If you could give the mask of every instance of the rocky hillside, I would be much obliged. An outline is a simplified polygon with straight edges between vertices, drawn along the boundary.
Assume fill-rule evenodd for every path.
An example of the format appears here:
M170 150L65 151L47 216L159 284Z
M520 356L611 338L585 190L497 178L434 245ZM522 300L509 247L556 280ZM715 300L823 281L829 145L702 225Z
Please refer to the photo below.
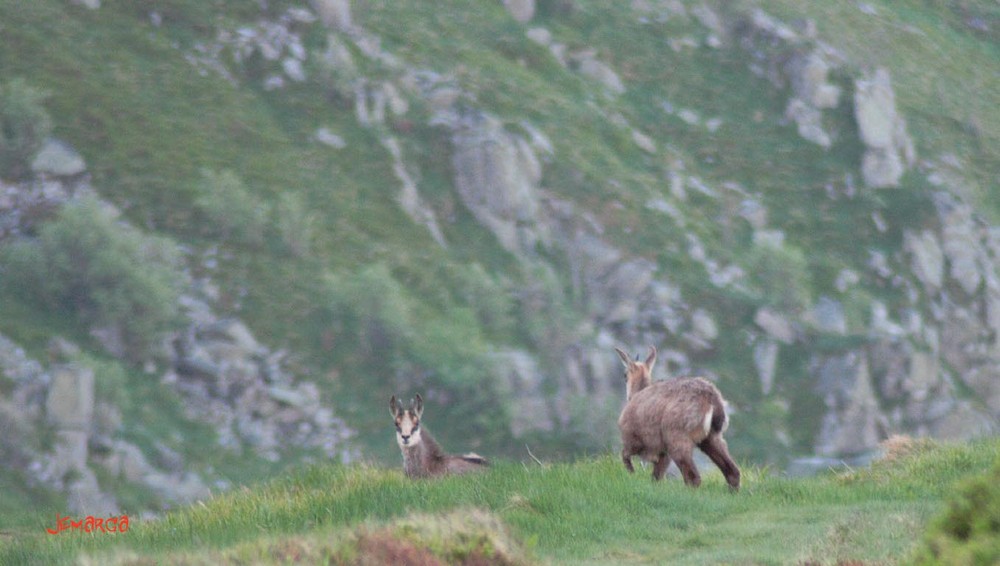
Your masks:
M834 3L815 8L798 2L519 0L469 2L217 1L0 0L0 414L2 475L25 503L55 490L80 511L100 505L145 509L166 508L315 457L397 463L385 411L389 395L421 392L428 403L426 420L445 445L520 458L525 443L552 456L613 449L623 392L615 345L639 353L654 344L660 351L657 378L696 372L715 380L733 403L732 450L739 459L782 464L799 454L844 457L870 452L892 432L963 439L996 432L1000 421L1000 210L995 206L1000 154L1000 9L991 1Z

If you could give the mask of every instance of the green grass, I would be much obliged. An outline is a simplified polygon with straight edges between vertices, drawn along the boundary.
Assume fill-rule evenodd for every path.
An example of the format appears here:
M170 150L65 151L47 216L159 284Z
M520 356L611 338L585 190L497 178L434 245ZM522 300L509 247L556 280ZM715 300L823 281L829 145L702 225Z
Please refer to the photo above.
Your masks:
M703 470L706 481L699 490L689 489L675 477L653 484L646 469L629 476L616 457L606 456L571 464L531 465L501 462L484 474L429 481L408 481L400 471L361 466L316 466L257 487L237 490L152 521L133 520L128 533L86 535L72 531L53 536L43 533L43 526L55 519L41 516L36 527L22 528L17 537L0 544L0 563L68 564L86 555L103 564L110 556L131 556L166 564L263 562L278 563L276 549L293 549L308 556L337 555L362 533L386 529L407 532L406 522L490 524L488 519L468 519L469 515L499 518L532 559L556 564L645 563L697 564L714 563L787 564L813 560L824 564L853 560L895 564L909 555L930 517L938 513L956 481L984 472L1000 459L1000 439L964 445L915 444L866 470L806 479L788 479L759 468L745 467L742 491L732 495L717 470Z

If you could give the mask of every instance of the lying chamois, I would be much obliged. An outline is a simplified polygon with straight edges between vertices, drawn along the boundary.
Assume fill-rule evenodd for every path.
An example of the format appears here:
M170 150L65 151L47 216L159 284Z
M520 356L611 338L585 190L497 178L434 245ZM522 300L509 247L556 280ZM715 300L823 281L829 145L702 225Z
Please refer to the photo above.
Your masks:
M711 382L699 377L652 382L651 373L656 360L656 349L650 346L650 353L645 362L633 361L622 350L615 348L625 367L627 401L618 422L623 442L622 458L627 470L633 473L632 457L636 455L653 463L653 480L661 480L672 459L682 472L686 485L699 487L701 480L692 457L693 449L696 445L720 468L732 490L738 490L740 483L740 471L728 452L727 445L721 434L729 427L725 401L717 388Z
M415 401L411 400L409 409L404 410L401 403L393 395L390 401L391 412L395 422L397 442L402 452L405 475L412 478L438 476L448 474L458 474L480 470L489 465L487 460L476 454L472 453L461 456L449 455L440 447L429 432L421 426L421 419L423 404L421 396L417 393Z

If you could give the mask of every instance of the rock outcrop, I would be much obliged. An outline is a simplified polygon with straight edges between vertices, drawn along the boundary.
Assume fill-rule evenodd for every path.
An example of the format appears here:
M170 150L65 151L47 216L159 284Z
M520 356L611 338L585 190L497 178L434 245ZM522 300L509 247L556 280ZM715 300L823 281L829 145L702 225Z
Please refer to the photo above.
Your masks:
M298 380L282 368L286 352L271 350L260 344L245 325L237 320L217 317L205 301L189 295L183 299L190 321L187 330L173 340L171 349L172 369L161 378L184 398L187 415L191 419L212 424L217 431L219 442L225 448L237 451L249 449L265 459L277 461L284 449L292 446L319 450L328 457L346 462L356 457L347 441L354 433L322 403L317 385L307 380Z
M464 117L452 136L453 149L452 161L455 187L463 203L482 224L492 231L501 245L510 252L517 254L531 249L546 237L540 232L537 217L539 208L538 185L542 175L541 162L528 140L508 132L501 121L488 115L477 112Z
M535 14L536 7L535 0L503 0L503 3L507 10L514 19L521 23L526 23L531 21Z
M888 70L884 68L878 68L874 72L855 80L854 111L861 139L867 148L862 160L862 176L867 185L874 188L897 187L900 179L907 168L913 165L916 159L914 144L907 133L905 121L896 109L895 96Z
M310 0L310 4L319 17L323 24L332 29L344 31L349 30L352 26L352 22L350 4L350 0Z

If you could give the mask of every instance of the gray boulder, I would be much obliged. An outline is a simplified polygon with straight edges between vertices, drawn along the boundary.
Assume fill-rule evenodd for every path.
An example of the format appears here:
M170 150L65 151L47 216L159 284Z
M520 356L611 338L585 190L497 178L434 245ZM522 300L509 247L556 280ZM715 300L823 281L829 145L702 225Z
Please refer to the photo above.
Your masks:
M503 0L504 5L513 18L520 23L526 23L532 20L534 16L536 7L535 0Z
M573 54L572 58L578 65L577 69L580 74L596 82L604 87L609 92L616 95L623 94L626 90L623 82L616 72L607 64L597 59L596 54L593 50L589 49Z
M829 82L828 74L833 66L825 52L818 48L807 53L794 55L784 69L795 95L789 100L785 113L786 117L796 122L800 136L827 149L832 145L832 137L824 128L822 122L822 110L836 107L840 100L841 88Z
M529 143L519 137L507 132L500 121L483 113L465 118L452 137L454 152L452 158L455 186L462 201L482 225L491 230L504 248L513 253L533 248L539 234L534 231L539 205L536 186L541 177L541 164Z
M533 431L552 431L555 423L547 398L542 389L543 375L536 360L527 352L516 350L494 352L490 357L492 364L491 370L497 380L498 388L509 401L508 406L510 417L510 431L515 438Z
M310 0L310 4L316 12L323 24L332 29L341 30L349 30L352 26L350 4L350 0Z
M86 165L83 158L72 146L58 139L51 138L47 139L31 164L31 170L37 174L45 174L53 176L74 176L86 171Z
M934 233L928 230L924 230L918 234L910 231L904 232L904 248L912 257L912 269L914 274L928 290L933 291L940 289L943 283L944 273L944 254Z
M754 321L757 326L764 330L767 335L781 343L790 344L795 341L796 335L795 330L790 320L783 315L771 309L765 307L759 309L755 315Z
M894 92L888 70L879 67L874 73L863 76L855 81L854 112L861 139L867 148L862 160L862 175L866 184L872 188L897 187L903 173L916 159L914 145L907 133L905 121L897 111Z
M819 331L842 335L847 333L847 321L843 306L840 301L827 296L821 296L817 302L808 313L808 317Z
M876 449L885 432L886 420L879 407L872 381L866 355L858 352L851 352L844 355L827 358L818 364L819 378L818 389L827 407L815 448L818 454L828 456L862 453Z
M980 232L973 217L972 207L955 199L949 195L943 193L936 196L941 224L943 250L948 261L950 277L969 295L973 295L981 285L983 279L980 267L980 258L986 263L986 253L981 244Z
M94 374L92 370L75 364L67 364L54 367L51 371L52 375L52 383L49 389L46 401L46 411L49 421L59 430L89 431L92 422L94 409Z
M761 390L764 395L769 395L772 389L776 372L777 362L779 350L779 345L773 340L763 340L756 344L753 351L753 360L761 386Z

